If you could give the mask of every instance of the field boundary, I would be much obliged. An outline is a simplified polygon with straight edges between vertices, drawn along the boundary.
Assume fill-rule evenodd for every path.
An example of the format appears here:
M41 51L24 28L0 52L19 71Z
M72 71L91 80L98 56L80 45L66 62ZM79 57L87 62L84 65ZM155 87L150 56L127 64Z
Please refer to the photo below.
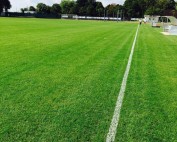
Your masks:
M118 95L118 96L117 100L116 105L113 116L109 130L108 134L107 135L106 142L114 142L115 140L116 135L117 131L117 127L119 122L120 114L121 109L124 96L124 95L126 88L127 81L130 69L133 56L135 46L136 42L139 29L139 25L138 25L135 36L131 51L127 65L124 75L121 86L120 91Z

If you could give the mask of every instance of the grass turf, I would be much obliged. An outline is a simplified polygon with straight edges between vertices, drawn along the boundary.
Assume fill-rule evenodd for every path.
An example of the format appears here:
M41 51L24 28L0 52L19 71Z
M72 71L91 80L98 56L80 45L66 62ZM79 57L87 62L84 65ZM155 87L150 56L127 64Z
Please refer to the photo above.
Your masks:
M0 18L0 93L0 141L104 141L109 128L118 93L127 62L134 36L136 30L137 24L120 23L112 22L86 21L49 20L43 19L30 19Z
M116 141L125 142L129 141L134 142L145 142L143 141L152 142L177 142L177 85L177 40L176 36L165 36L160 33L161 29L156 29L152 28L148 25L142 25L140 28L131 68L128 81L124 100L122 108L121 115Z

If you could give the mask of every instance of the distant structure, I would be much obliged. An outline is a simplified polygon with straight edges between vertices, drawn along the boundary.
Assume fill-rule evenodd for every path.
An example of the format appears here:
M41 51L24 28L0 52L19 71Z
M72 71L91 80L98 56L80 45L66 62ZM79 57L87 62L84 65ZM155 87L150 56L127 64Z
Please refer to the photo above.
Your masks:
M64 19L77 19L78 16L75 14L61 14L61 18Z
M162 33L166 35L177 35L177 19L175 17L171 16L156 16L146 15L144 16L146 21L150 23L151 23L152 27L160 27L158 28L162 27L163 28L163 32Z
M177 35L177 19L175 17L171 16L162 16L161 18L160 16L163 26L162 24L163 30L163 32L162 33L166 35Z
M161 26L161 24L159 22L159 17L161 16L157 15L145 15L144 18L146 22L151 23L152 27L156 27L160 28Z
M34 11L24 11L24 13L29 14L36 14L38 12Z
M100 17L86 16L79 16L75 14L61 14L61 19L70 19L85 20L98 20L113 21L121 21L122 19L123 18L117 17Z

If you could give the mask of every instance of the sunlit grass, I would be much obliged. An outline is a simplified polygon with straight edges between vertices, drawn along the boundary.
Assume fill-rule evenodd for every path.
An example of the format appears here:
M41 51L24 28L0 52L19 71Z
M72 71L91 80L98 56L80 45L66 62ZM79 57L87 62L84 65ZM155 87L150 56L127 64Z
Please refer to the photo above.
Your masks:
M30 19L0 18L0 117L0 141L65 141L88 141L101 142L105 141L111 121L114 110L117 97L119 91L137 27L137 23L123 23L95 21L61 20L41 19ZM174 36L165 36L160 33L161 29L155 29L150 27L150 25L142 25L139 32L135 49L131 68L128 80L119 123L116 141L135 142L139 142L143 141L152 142L162 141L171 142L176 141L177 131L177 71L177 38Z
M137 25L135 24L94 21L78 21L35 19L16 19L0 18L0 109L0 141L104 141L109 128L122 78L127 62L133 40Z
M134 56L126 90L123 106L122 105L121 117L116 140L120 142L126 141L137 142L145 142L143 141L152 142L173 142L177 141L177 84L177 36L165 36L160 33L163 29L156 29L152 28L148 25L142 25L139 34L135 50Z

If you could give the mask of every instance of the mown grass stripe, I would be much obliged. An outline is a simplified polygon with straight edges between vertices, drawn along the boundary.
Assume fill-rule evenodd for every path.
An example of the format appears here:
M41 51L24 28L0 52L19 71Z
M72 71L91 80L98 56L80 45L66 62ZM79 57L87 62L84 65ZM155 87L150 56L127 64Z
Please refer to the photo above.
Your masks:
M116 104L116 105L113 116L112 121L110 126L109 131L107 135L106 142L114 142L117 131L117 128L120 116L120 111L121 109L124 96L124 94L126 87L127 80L129 73L131 65L133 55L135 46L138 33L139 28L139 24L135 35L135 36L131 51L128 62L125 73L124 74L123 80L121 86L120 90Z
M114 94L119 90L122 79L131 49L135 30L137 28L135 24L125 22L121 23L110 22L90 21L54 20L12 18L1 19L0 25L5 25L0 31L7 29L8 36L12 42L7 42L6 36L0 34L0 69L0 115L2 116L0 119L0 141L91 141L105 141L105 136L107 133L107 129L110 124L109 118L112 117L112 111L116 105L114 103L117 98ZM37 24L29 24L34 21ZM14 31L16 34L16 38L14 38Z

